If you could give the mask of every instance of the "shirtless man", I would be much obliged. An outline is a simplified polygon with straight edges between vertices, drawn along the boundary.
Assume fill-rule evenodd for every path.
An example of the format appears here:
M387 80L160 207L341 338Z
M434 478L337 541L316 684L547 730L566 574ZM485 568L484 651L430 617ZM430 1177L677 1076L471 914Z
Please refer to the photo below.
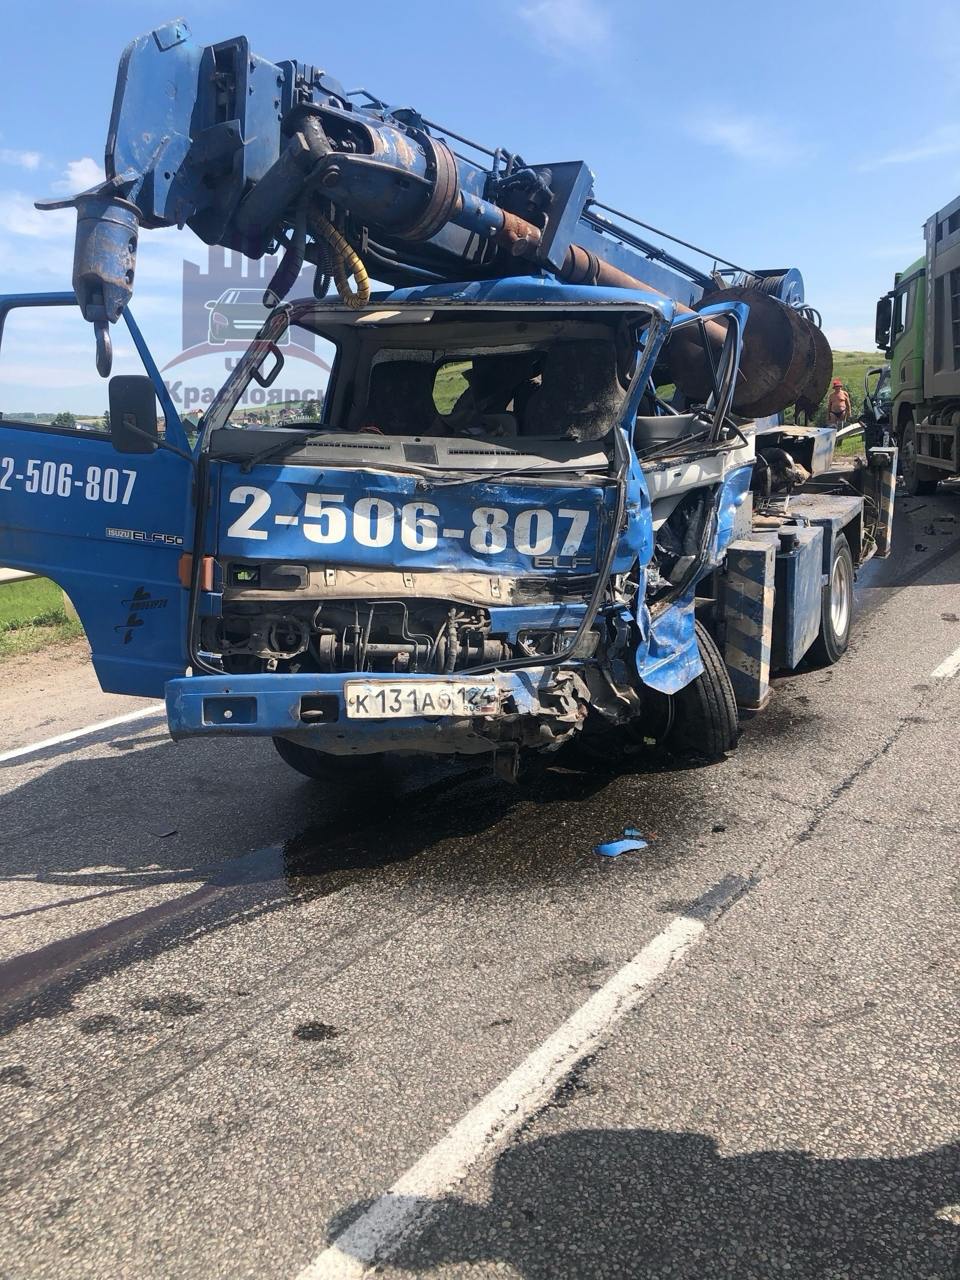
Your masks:
M851 412L851 402L850 397L839 378L833 378L832 386L827 405L828 422L839 429L843 427Z

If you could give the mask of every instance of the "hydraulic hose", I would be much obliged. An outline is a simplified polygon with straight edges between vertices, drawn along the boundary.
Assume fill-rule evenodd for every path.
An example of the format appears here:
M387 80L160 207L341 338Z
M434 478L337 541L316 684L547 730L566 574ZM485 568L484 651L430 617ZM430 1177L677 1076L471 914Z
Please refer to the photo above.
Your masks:
M368 274L360 257L343 235L329 220L314 207L309 210L308 218L310 229L315 238L324 240L331 247L333 275L340 299L348 308L361 309L370 299L370 286ZM350 280L352 274L356 287L351 289Z

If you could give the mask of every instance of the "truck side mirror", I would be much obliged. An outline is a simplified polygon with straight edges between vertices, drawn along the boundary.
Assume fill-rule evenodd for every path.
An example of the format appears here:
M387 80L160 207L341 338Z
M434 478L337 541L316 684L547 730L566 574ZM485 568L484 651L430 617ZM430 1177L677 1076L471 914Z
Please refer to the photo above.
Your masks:
M111 378L109 384L109 403L111 440L115 451L125 454L146 454L154 452L159 446L159 433L156 403L156 393L151 379L143 375L118 375Z
M892 318L893 299L888 295L878 301L876 310L875 333L876 347L886 350L890 345L890 333Z

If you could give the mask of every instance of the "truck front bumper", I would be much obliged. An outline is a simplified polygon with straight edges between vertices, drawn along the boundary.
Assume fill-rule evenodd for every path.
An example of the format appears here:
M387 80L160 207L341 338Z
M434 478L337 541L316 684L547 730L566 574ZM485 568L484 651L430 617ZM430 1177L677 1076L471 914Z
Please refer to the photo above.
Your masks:
M537 720L577 719L566 690L571 674L538 667L484 677L495 682L500 694L501 710L495 714L464 718L450 716L393 718L380 720L347 718L343 685L350 680L372 680L371 676L357 673L275 674L182 677L168 682L164 690L170 734L175 740L198 736L279 736L337 755L366 754L374 752L478 753L494 750L501 742L527 740L536 734ZM419 680L437 680L437 676L383 676L391 685ZM470 679L469 671L455 673L455 679Z

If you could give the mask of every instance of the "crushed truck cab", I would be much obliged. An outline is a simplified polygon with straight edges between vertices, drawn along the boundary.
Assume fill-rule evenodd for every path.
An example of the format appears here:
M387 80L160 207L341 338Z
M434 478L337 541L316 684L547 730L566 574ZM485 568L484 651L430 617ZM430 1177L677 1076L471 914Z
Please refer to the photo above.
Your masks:
M873 497L844 494L791 492L827 471L832 432L745 422L731 412L748 306L731 301L679 316L668 300L641 292L516 279L394 291L359 309L313 299L277 306L212 403L192 450L129 313L148 375L110 381L111 436L89 437L33 423L0 421L0 562L53 576L71 597L86 628L100 682L108 691L165 696L172 736L268 736L292 765L313 775L334 762L389 753L490 754L499 773L513 778L523 755L551 753L576 737L604 755L664 739L719 755L737 741L737 707L763 704L772 665L795 666L818 642L830 661L847 645L854 563L885 547L892 501L891 451L879 451L862 479ZM283 362L282 339L291 325L328 340L337 351L320 419L266 429L235 425L234 413L251 379L268 385ZM707 339L707 324L725 333L708 395L677 410L666 397L675 344ZM1 306L39 305L38 299L7 299ZM155 395L164 411L164 433L158 431Z
M310 302L289 308L289 319L333 342L338 353L320 428L303 433L238 431L229 426L229 401L214 406L207 418L215 513L207 543L217 566L218 608L197 620L195 666L219 672L173 682L166 691L173 734L264 732L334 756L411 750L465 754L554 750L596 716L615 726L642 716L645 689L672 695L702 671L694 631L694 588L730 541L734 510L747 494L754 459L749 441L725 438L716 412L656 418L678 438L645 441L646 453L690 458L671 475L653 462L654 498L637 451L637 422L657 358L675 320L668 301L516 280L462 290L428 288L398 293L361 312ZM672 580L658 569L656 532L684 514ZM730 395L744 310L717 308L732 324L720 394ZM463 389L451 405L438 407L434 389L444 369L458 371Z

